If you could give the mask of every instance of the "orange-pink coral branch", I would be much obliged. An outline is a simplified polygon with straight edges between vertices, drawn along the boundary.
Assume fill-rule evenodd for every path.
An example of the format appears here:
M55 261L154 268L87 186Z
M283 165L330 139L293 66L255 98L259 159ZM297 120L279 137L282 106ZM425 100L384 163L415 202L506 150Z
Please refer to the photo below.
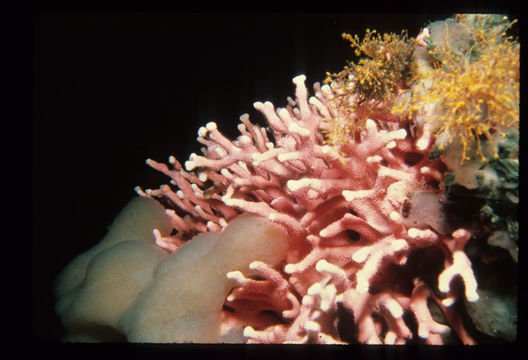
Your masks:
M391 117L385 125L382 118L367 120L358 140L351 139L338 150L324 143L324 134L327 124L321 119L335 117L330 103L334 91L328 86L314 85L315 97L309 97L303 74L293 79L297 96L284 108L276 108L269 102L256 102L253 106L265 116L269 130L251 123L247 114L241 117L240 136L232 141L223 136L215 123L209 123L198 131L198 141L205 145L202 155L191 154L183 169L177 161L170 159L173 169L149 159L148 164L171 177L172 186L166 185L157 190L137 190L141 196L164 198L175 210L168 210L178 241L157 237L158 245L176 252L181 240L188 240L197 233L222 231L237 214L246 213L265 217L287 229L289 237L288 252L279 266L273 267L258 261L251 263L249 269L232 269L226 276L236 284L224 303L230 310L223 313L224 321L245 325L243 335L246 342L342 343L343 329L339 327L338 308L342 307L354 316L358 342L397 344L409 342L415 336L402 316L406 310L412 313L418 325L418 336L430 343L442 343L441 335L453 327L465 343L471 343L449 306L457 299L449 284L459 275L465 284L466 297L470 302L478 299L477 286L470 262L464 252L464 245L471 236L465 229L458 229L449 236L438 233L435 227L406 225L407 207L415 191L426 191L436 197L442 189L427 187L429 182L442 180L443 169L425 155L431 146L429 129L418 129L411 133ZM450 324L441 324L433 320L426 301L432 295L430 285L409 278L393 279L391 269L401 268L417 277L422 276L406 261L411 253L425 247L437 247L445 254L444 268L438 276L438 286L448 297L440 299ZM274 320L262 314L270 311L278 314ZM415 156L417 161L407 161L408 156Z

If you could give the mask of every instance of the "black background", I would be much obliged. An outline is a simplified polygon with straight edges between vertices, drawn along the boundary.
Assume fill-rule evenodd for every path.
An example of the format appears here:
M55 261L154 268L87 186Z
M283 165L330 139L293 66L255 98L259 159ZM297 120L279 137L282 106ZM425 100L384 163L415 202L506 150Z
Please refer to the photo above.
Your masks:
M200 146L195 140L197 129L210 121L217 122L221 131L233 138L237 133L238 116L248 112L252 121L263 123L263 116L252 108L253 102L270 100L277 107L287 105L286 96L294 96L293 76L306 74L309 90L314 82L323 80L326 71L336 72L342 69L346 59L353 59L353 51L340 35L345 32L362 36L367 27L382 32L398 32L406 28L410 36L416 36L426 22L443 19L450 14L416 14L270 13L228 13L178 12L174 13L98 12L91 13L41 12L35 16L33 44L34 107L33 155L32 334L34 339L43 342L57 341L61 335L61 327L53 311L52 282L69 260L98 242L117 213L135 194L133 187L156 188L170 179L147 166L144 161L148 157L164 162L172 154L183 163L191 152L199 152Z

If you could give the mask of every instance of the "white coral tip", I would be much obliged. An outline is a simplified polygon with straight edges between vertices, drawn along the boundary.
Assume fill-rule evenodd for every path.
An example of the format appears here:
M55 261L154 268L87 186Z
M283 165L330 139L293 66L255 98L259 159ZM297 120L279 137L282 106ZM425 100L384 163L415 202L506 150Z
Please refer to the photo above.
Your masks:
M226 278L229 279L234 280L241 279L243 278L243 274L239 271L238 270L236 271L230 271L226 273Z
M334 270L335 265L334 265L330 263L326 260L324 259L320 259L316 264L316 270L320 273L324 271L328 271L330 272Z
M307 129L298 125L297 123L293 123L288 126L288 130L290 133L294 133L298 134L302 136L308 136L310 135L310 131Z
M394 132L394 138L399 139L404 139L407 135L407 131L404 129L400 129Z
M292 191L296 191L301 188L303 183L298 180L288 180L286 184L289 190Z
M422 138L418 140L416 144L417 149L421 151L425 150L427 147L429 142L428 139L424 138Z
M373 155L375 156L370 156L366 158L366 161L369 163L374 163L381 162L382 158L382 157L378 155Z
M218 146L214 148L215 152L221 157L225 157L228 154L226 150L222 147L220 146Z
M365 123L365 127L370 130L376 130L377 128L376 123L371 119L367 119Z
M284 269L284 270L287 274L291 274L295 272L295 265L293 264L287 264Z
M321 89L322 92L327 95L331 95L332 93L331 87L328 85L326 84L322 86Z
M453 297L449 297L447 298L446 298L441 301L444 306L449 307L451 306L455 303L455 299Z
M313 296L320 293L322 291L322 287L320 283L316 283L314 284L308 288L307 292L308 294L309 295Z
M277 113L279 116L280 117L284 119L290 119L289 111L284 108L279 108L281 109L277 109Z
M390 312L394 318L400 318L403 314L403 310L399 303L395 300L393 299L389 299L385 304L387 308Z
M300 81L302 83L306 80L306 76L303 74L297 76L292 79L292 82L297 85Z
M397 337L395 333L391 331L388 331L385 337L384 342L387 345L392 345L396 343Z
M316 320L321 317L322 313L320 310L314 310L310 316L310 317L312 320Z
M474 302L478 301L480 297L476 291L470 291L466 290L466 297L469 302Z
M319 332L321 329L320 325L317 322L313 321L309 321L305 324L304 328L306 331L315 332Z
M419 327L418 332L419 337L424 338L422 339L427 339L429 336L429 331L425 328L422 326L423 327Z
M401 220L401 216L398 212L394 211L392 211L389 216L392 221L399 221Z
M354 253L352 256L352 258L355 262L360 263L364 262L369 254L370 253L370 249L368 248L362 248Z
M407 243L406 241L402 239L397 239L399 240L394 240L391 244L392 249L395 251L399 251L404 249L407 247Z
M420 232L421 231L415 228L410 228L408 231L408 236L412 238L415 238L419 236Z
M192 171L196 166L194 162L190 160L189 160L184 163L186 164L184 164L187 171Z
M368 280L363 277L359 277L358 275L356 289L359 293L363 294L367 293L369 289L369 285Z
M246 338L255 337L257 334L255 330L250 326L246 326L243 331L243 336Z
M306 306L310 306L313 305L314 301L314 299L313 297L309 295L305 295L302 299L302 304Z
M210 122L206 124L206 128L208 131L212 131L217 129L217 124L214 122Z
M204 126L200 127L198 131L198 135L201 137L205 137L206 136L208 131L207 130Z

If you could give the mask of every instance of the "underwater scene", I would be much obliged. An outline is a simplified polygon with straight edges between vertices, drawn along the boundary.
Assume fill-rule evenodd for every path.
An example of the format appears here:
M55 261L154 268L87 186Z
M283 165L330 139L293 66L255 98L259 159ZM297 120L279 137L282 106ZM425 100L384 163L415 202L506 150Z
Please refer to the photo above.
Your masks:
M111 225L90 223L92 243L71 247L58 264L53 284L53 308L62 328L61 342L332 344L411 344L446 345L508 344L517 341L519 222L519 123L520 45L515 33L518 21L504 14L456 14L421 22L409 29L400 21L400 30L384 31L373 18L350 31L333 31L346 57L332 58L324 72L315 73L298 57L287 78L271 77L288 91L284 97L263 98L237 92L237 87L224 89L234 100L237 116L216 120L214 111L198 117L202 123L170 113L183 128L194 131L182 144L169 139L176 130L144 132L160 141L150 153L146 148L123 162L145 168L121 186L118 174L107 177L109 197L117 186L129 192L128 203L100 211L117 214ZM177 107L194 107L187 97L163 100ZM221 68L204 68L213 82ZM259 61L284 55L262 52ZM204 90L202 104L216 101ZM199 88L203 83L188 82L180 87ZM120 117L118 109L109 114Z

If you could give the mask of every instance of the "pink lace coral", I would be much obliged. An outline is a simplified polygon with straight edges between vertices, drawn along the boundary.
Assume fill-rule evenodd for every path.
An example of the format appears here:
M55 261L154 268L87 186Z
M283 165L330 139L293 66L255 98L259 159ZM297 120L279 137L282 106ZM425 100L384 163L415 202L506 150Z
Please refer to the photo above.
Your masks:
M234 269L225 275L238 284L226 298L222 319L226 327L242 327L245 342L282 343L346 343L352 341L376 344L401 344L414 338L408 322L415 322L418 336L431 344L442 344L441 335L452 329L465 344L474 344L452 306L459 295L453 279L459 276L465 285L465 297L470 301L478 300L477 287L470 261L462 249L472 234L462 228L450 233L428 223L415 225L408 220L413 194L421 191L436 196L445 170L439 163L429 160L428 153L432 146L430 132L422 129L409 130L403 122L385 121L382 113L367 120L359 138L342 143L339 149L325 144L324 134L331 130L330 123L321 119L337 119L331 100L334 95L331 86L314 86L315 96L308 98L304 74L294 78L296 100L289 99L288 107L275 109L273 104L256 102L253 106L266 117L269 129L251 123L247 114L241 116L240 137L232 141L223 136L212 121L198 130L198 141L204 145L203 155L191 154L184 168L173 156L169 158L170 166L148 159L147 164L171 177L171 185L164 185L156 190L135 189L142 196L160 199L170 208L166 211L176 231L174 236L164 237L156 233L156 244L172 252L198 233L222 231L232 219L242 213L265 217L287 229L289 238L288 251L285 260L275 268L259 260L250 263L251 275ZM437 282L425 281L429 274L420 273L421 268L408 260L415 251L431 247L440 249L444 256L444 268L438 275ZM446 316L446 324L439 323L431 314L428 299L434 300ZM344 313L352 314L354 326L345 326ZM443 298L436 294L436 288L447 295ZM433 212L432 219L444 215Z

